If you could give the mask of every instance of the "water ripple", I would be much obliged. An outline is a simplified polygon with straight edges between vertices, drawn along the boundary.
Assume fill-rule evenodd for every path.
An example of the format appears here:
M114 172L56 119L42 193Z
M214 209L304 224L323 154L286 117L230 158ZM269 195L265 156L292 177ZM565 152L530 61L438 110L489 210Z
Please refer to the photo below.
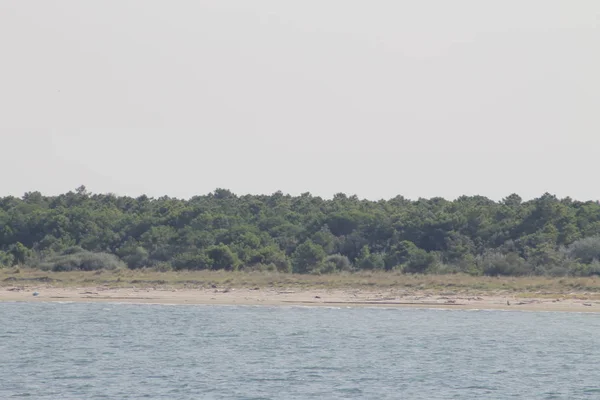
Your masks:
M424 399L595 399L600 398L596 369L600 362L600 319L596 314L503 312L408 309L288 307L122 305L64 303L16 303L0 303L0 399L33 397L37 400L74 399L297 399Z

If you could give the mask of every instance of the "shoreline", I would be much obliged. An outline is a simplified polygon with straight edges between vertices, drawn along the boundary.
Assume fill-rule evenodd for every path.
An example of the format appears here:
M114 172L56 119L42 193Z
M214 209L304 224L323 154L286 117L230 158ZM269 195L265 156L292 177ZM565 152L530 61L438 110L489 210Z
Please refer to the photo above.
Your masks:
M109 303L183 305L299 306L320 307L365 307L475 310L590 312L600 312L600 299L584 299L557 294L554 298L534 297L521 298L517 294L509 296L498 294L483 294L475 296L460 294L449 295L441 293L419 292L406 293L406 291L389 289L284 289L280 288L258 289L238 289L196 288L171 289L150 287L146 288L74 287L65 288L33 286L29 287L0 287L0 302L54 302ZM40 294L34 296L34 291Z

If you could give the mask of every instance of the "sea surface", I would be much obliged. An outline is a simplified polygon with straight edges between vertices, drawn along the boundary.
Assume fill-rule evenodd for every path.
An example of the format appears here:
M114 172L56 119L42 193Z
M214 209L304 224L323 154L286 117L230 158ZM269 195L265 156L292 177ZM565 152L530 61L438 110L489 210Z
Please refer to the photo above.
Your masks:
M600 314L578 313L477 311L410 309L169 305L22 303L0 303L0 399L26 398L47 399L424 399L600 399Z

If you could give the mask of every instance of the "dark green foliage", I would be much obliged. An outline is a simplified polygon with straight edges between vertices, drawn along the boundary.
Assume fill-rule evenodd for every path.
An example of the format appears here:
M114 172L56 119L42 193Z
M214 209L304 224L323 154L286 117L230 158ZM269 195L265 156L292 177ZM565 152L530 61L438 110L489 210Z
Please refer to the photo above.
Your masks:
M270 245L257 250L248 262L248 266L259 265L264 265L273 266L273 270L276 270L280 272L291 272L292 269L290 259L275 245Z
M590 237L578 240L572 243L567 249L567 254L571 257L583 263L590 263L595 260L600 260L600 236L596 236L594 237Z
M378 253L371 253L367 245L365 245L361 250L360 254L356 262L359 269L369 270L382 269L386 266L382 255Z
M412 273L424 273L428 272L435 267L437 260L435 254L426 251L422 249L414 249L408 256L406 263L402 264L402 268L403 272Z
M339 254L334 254L326 257L322 260L320 264L312 268L311 272L321 274L329 274L339 272L346 272L352 270L352 265L347 257Z
M172 264L174 268L179 270L182 269L196 270L211 269L214 264L214 262L205 251L191 251L189 252L181 253L176 255L173 260Z
M333 255L326 256L322 263L333 266L335 272L346 271L352 271L352 265L350 261L346 256L339 254L333 254Z
M485 275L496 276L503 275L518 276L530 274L533 272L528 266L525 260L516 253L500 254L502 253L491 252L482 256L478 261L482 270Z
M427 272L434 267L437 261L435 254L426 251L416 246L413 242L405 240L393 246L387 256L385 262L387 269L395 268L399 268L403 271L409 273L423 273Z
M32 256L32 251L22 244L22 243L18 242L8 246L8 254L12 255L13 263L18 264L23 264Z
M149 253L147 249L142 246L138 244L135 240L129 240L124 245L117 249L116 254L132 269L141 268L150 264L149 257Z
M130 268L154 267L161 270L178 269L250 269L305 273L327 273L356 270L396 269L408 273L467 273L475 275L524 275L583 276L600 274L600 204L563 199L547 194L528 202L513 194L498 202L479 196L463 196L453 201L437 198L412 201L399 196L390 200L368 201L338 193L330 201L306 193L294 197L278 192L271 195L239 196L225 189L186 200L164 197L154 199L143 196L136 198L89 193L84 186L76 190L59 196L47 197L38 192L26 193L21 199L10 197L0 198L0 267L21 264L54 269L92 269L119 266L119 258Z
M228 270L234 270L238 268L239 264L239 260L235 254L231 250L227 245L221 243L221 244L209 247L206 251L206 255L210 261L211 268L217 270L221 269Z
M12 254L2 251L0 251L0 268L13 266L15 263L14 257Z
M316 244L309 239L297 247L296 251L292 255L293 272L298 273L307 273L312 272L320 266L321 261L325 258L326 254L324 250L320 245Z

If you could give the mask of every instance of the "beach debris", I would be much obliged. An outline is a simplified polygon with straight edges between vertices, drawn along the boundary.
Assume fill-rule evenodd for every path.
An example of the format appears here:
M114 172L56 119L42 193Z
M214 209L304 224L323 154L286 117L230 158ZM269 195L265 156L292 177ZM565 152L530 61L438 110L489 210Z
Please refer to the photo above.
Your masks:
M455 304L456 302L456 300L447 300L446 299L445 304Z
M510 306L511 305L509 300L507 300L506 304L507 302L507 306Z
M34 293L33 291L33 296L39 296L39 292L35 291Z
M321 298L320 296L314 296L314 298L318 299L322 299Z
M592 306L592 304L590 303L583 303L584 306Z
M520 305L534 304L538 304L541 302L538 300L531 300L527 301L521 301L515 304Z
M476 296L478 297L467 297L466 300L471 301L478 301L483 300L483 298Z
M211 288L216 289L217 287L217 286L213 284L212 283Z

